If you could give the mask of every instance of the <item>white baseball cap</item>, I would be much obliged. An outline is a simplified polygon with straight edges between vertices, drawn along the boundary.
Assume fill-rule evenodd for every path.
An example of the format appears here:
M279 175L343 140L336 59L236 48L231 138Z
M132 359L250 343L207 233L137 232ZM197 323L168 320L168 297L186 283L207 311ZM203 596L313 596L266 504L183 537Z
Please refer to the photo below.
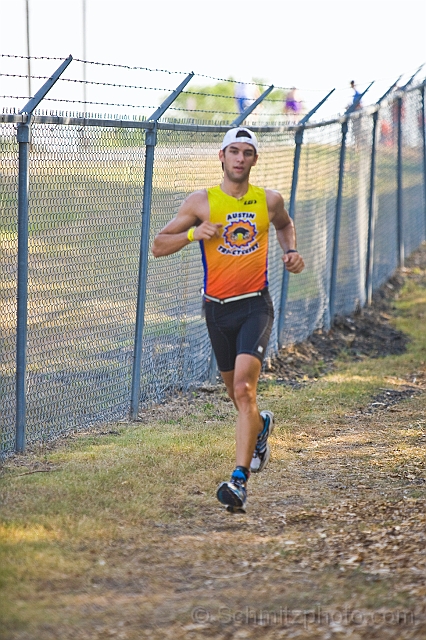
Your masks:
M221 150L225 149L229 144L241 142L249 144L253 146L257 155L258 151L258 142L256 137L253 132L246 128L239 127L228 130L223 139Z

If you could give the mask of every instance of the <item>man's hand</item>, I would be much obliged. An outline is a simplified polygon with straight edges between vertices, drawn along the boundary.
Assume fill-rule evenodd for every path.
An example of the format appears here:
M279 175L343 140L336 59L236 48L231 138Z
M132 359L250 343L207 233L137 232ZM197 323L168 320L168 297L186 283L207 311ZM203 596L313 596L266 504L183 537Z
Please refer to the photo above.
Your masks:
M212 223L209 221L203 221L199 226L195 228L194 233L194 240L200 241L203 240L208 240L214 237L220 237L220 231L223 225L219 223Z
M296 251L284 254L282 258L286 269L288 271L291 273L298 274L304 269L305 265L304 261L301 255Z

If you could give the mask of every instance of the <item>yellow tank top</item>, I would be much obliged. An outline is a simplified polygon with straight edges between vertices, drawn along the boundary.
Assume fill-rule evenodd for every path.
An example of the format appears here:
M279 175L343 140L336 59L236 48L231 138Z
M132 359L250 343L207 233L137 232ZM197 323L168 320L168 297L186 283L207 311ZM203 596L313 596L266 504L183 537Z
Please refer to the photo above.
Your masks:
M268 241L269 219L265 189L250 185L244 197L238 199L224 193L219 185L207 190L211 222L223 224L220 237L200 242L204 269L204 290L207 295L221 299L261 290L268 285L267 267L268 257Z

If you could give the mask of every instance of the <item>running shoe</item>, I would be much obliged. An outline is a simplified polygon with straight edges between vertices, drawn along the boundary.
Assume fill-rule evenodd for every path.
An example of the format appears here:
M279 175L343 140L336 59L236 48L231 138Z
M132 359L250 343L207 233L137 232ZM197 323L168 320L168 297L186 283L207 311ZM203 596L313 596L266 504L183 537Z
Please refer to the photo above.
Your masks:
M265 468L269 461L270 457L270 447L267 441L269 436L271 435L274 429L274 414L270 411L265 410L259 413L262 417L264 422L264 426L262 430L258 435L257 442L250 466L250 471L254 473L259 473Z
M246 486L248 478L250 474L249 470L237 466L233 472L229 482L222 482L218 488L217 493L217 497L220 502L226 506L229 511L240 511L245 512L244 507L247 497L247 491Z
M220 483L217 492L217 497L220 502L226 506L229 511L240 511L244 512L244 508L247 498L247 490L244 484L236 480Z

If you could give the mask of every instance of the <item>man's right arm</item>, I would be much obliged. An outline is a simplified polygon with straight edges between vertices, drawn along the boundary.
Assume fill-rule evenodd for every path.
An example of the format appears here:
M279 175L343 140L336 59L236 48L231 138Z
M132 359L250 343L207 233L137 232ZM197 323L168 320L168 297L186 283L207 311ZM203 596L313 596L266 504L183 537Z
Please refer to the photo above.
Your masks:
M166 256L175 253L190 243L187 236L188 231L191 227L195 227L193 240L207 240L218 234L221 225L213 224L209 221L209 208L207 195L206 191L197 191L189 195L181 205L175 218L168 223L156 236L153 243L152 250L154 257Z

